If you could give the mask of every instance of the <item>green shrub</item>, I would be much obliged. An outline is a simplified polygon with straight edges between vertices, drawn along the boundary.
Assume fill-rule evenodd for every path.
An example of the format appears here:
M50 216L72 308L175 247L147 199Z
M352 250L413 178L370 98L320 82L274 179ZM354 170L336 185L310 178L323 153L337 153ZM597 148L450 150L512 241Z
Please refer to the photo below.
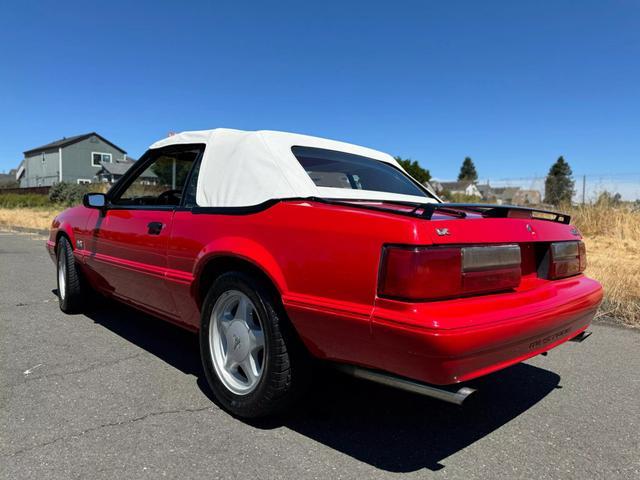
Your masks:
M49 195L29 193L22 194L14 193L0 193L0 208L27 208L50 207L53 205L63 206L73 206L81 203L84 194L88 192L88 186L61 182L50 187Z
M87 188L85 185L75 184L76 185L71 184L67 190L66 194L66 198L63 203L69 206L76 205L80 204L85 193L87 193Z
M48 196L50 203L61 203L65 197L68 184L64 182L60 182L55 184L50 188Z
M49 194L49 201L52 203L62 204L68 206L76 205L81 203L83 195L88 191L87 185L73 184L63 182L59 182L51 187Z

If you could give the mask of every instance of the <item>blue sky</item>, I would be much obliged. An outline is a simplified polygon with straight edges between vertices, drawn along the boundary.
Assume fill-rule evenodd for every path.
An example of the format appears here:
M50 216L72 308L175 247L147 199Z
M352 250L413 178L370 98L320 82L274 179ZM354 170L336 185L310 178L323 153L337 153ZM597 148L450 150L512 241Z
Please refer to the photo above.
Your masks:
M0 171L17 166L24 150L63 137L95 130L137 157L154 141L172 131L224 127L293 131L349 141L417 160L439 178L453 178L466 154L472 157L482 178L506 178L544 175L557 156L563 154L577 173L640 173L640 1L458 2L193 2L12 2L0 15Z

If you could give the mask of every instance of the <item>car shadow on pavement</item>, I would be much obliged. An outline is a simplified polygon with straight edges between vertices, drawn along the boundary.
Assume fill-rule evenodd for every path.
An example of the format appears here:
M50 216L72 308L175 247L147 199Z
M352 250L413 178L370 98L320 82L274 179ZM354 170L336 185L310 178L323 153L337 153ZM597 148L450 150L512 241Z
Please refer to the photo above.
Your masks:
M288 428L313 440L380 469L392 472L411 472L423 469L438 470L444 468L442 460L471 445L509 422L530 408L559 386L560 377L555 373L527 364L520 364L468 383L479 391L461 407L348 377L329 369L318 369L311 391L299 404L285 415L270 419L244 422L256 429ZM88 314L89 318L125 339L156 356L175 368L196 378L198 387L215 403L200 363L197 336L172 325L115 303L109 303Z

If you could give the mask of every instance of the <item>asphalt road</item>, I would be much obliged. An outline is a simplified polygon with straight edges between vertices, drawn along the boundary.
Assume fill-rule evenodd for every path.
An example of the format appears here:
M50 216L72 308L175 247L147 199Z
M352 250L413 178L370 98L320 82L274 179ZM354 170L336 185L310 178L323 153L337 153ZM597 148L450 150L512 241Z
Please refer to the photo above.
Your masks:
M68 316L59 311L56 298L54 267L44 249L42 237L0 233L0 479L39 478L249 478L253 479L354 478L530 478L640 478L640 332L603 324L594 325L593 334L586 342L566 344L550 353L475 382L480 392L473 402L462 408L341 376L331 372L321 372L308 399L284 417L250 424L233 418L213 403L200 366L196 337L170 325L118 305L107 303L88 315Z

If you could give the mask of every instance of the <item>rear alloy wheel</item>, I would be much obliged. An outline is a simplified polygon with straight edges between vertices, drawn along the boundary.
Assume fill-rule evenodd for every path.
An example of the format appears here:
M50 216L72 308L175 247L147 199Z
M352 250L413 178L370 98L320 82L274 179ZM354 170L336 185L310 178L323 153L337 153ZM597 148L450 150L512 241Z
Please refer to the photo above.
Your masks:
M69 242L66 237L61 237L58 242L57 251L57 276L58 296L60 309L66 313L76 313L82 310L83 305L82 288L82 279L79 271Z
M225 409L240 417L253 418L274 414L288 406L303 390L308 383L310 369L307 354L289 323L275 293L263 282L241 272L229 272L220 276L211 287L203 305L200 334L200 350L205 374L216 398Z
M235 290L228 290L218 297L211 314L209 333L209 346L214 368L218 377L227 389L238 395L246 395L255 389L259 382L263 373L265 343L261 320L252 301L242 292Z

